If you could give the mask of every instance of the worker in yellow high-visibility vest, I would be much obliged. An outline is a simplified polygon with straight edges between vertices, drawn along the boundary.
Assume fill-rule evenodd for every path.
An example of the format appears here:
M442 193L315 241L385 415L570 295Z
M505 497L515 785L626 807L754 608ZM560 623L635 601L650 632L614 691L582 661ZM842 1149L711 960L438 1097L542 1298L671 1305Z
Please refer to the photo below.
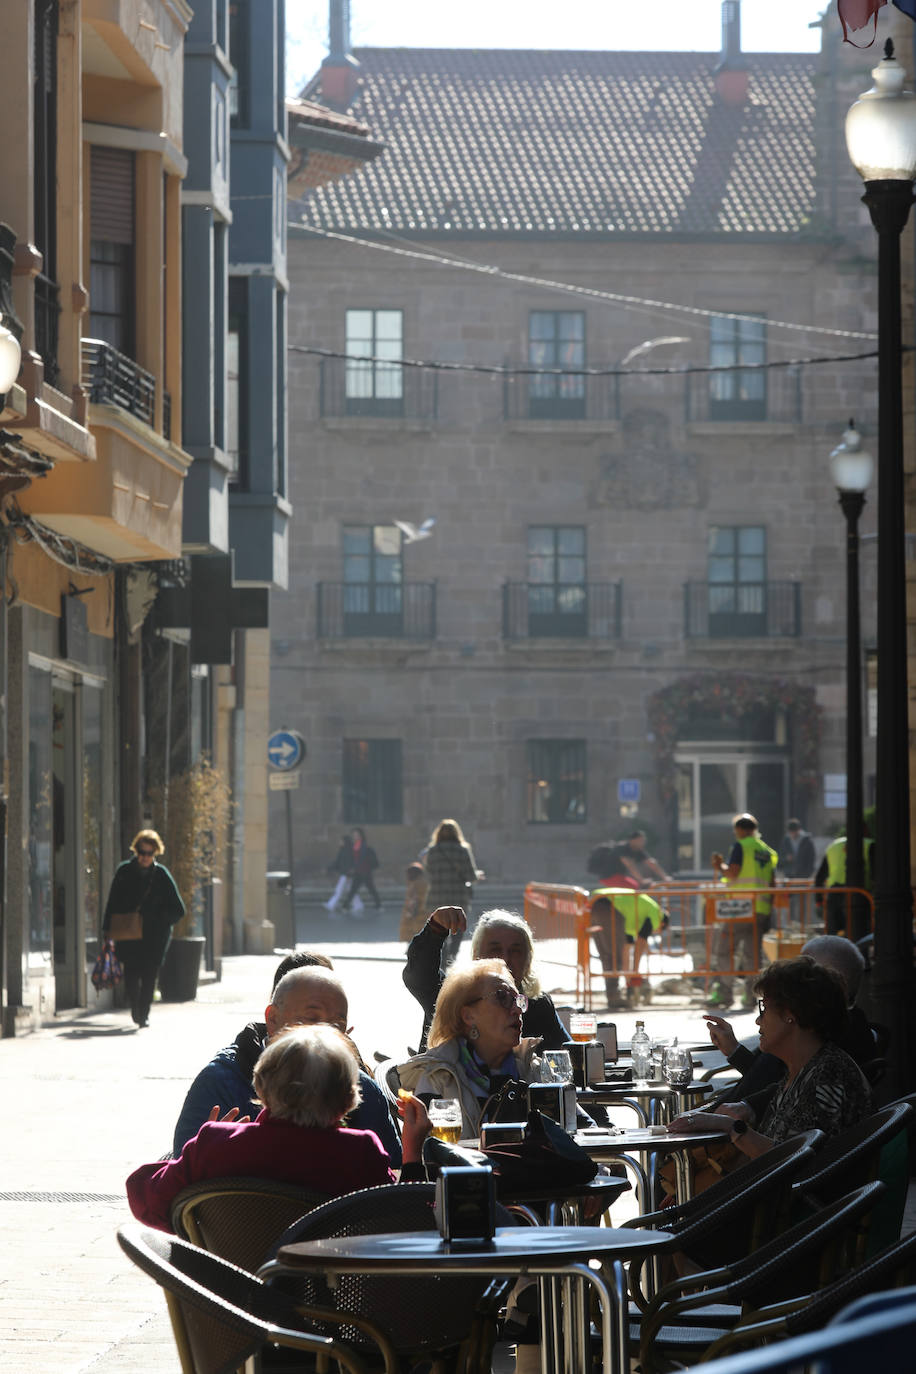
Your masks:
M624 1005L619 994L619 972L627 973L627 999L635 999L642 980L637 981L639 967L643 954L648 954L648 937L669 924L667 915L656 901L645 893L614 887L600 887L591 893L591 919L596 947L601 958L605 979L609 1009L617 1009Z
M847 837L843 835L838 837L828 845L814 879L814 888L844 888L847 884ZM826 914L826 927L829 934L846 933L847 921L847 893L831 894L827 895ZM874 852L874 840L866 835L863 839L865 885L870 891L872 887ZM818 906L821 905L822 894L817 897Z
M760 838L757 819L747 812L734 818L735 841L727 863L721 853L714 853L711 858L713 870L722 882L735 891L773 887L778 855ZM731 927L724 921L719 924L712 954L712 967L718 970L733 968L759 969L762 937L770 927L772 898L759 892L753 898L752 919L736 921ZM711 984L709 1004L720 1009L730 1006L732 1001L732 986L730 977L719 977ZM748 977L742 1000L744 1005L752 1005L754 977Z

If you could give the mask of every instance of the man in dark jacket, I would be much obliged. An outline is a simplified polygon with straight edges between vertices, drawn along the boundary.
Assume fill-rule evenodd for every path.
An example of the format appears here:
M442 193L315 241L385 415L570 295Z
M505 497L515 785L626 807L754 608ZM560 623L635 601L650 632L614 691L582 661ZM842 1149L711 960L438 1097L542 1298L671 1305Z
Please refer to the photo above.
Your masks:
M313 965L285 971L275 985L263 1022L252 1022L245 1026L231 1046L222 1049L196 1077L188 1090L174 1133L173 1154L177 1157L186 1142L195 1136L204 1121L256 1115L253 1105L253 1072L255 1063L272 1036L291 1025L326 1023L346 1032L348 1027L348 1003L342 984L329 969ZM362 1102L348 1117L346 1124L354 1128L375 1131L395 1168L401 1161L400 1141L388 1111L386 1099L372 1077L361 1069L359 1079Z
M816 852L814 842L810 834L802 829L799 819L792 818L787 821L785 834L780 842L778 850L778 869L783 878L796 879L808 879L814 874L816 863Z
M549 995L543 992L533 968L533 943L530 930L520 916L509 911L493 910L482 915L475 929L472 945L472 958L501 958L506 963L518 989L528 997L528 1006L522 1017L522 1036L542 1037L542 1049L560 1048L569 1038ZM410 943L402 976L405 985L423 1008L424 1019L420 1045L421 1052L426 1046L426 1038L443 978L440 969L442 945L450 934L467 930L467 917L462 907L446 906L434 910L423 928Z

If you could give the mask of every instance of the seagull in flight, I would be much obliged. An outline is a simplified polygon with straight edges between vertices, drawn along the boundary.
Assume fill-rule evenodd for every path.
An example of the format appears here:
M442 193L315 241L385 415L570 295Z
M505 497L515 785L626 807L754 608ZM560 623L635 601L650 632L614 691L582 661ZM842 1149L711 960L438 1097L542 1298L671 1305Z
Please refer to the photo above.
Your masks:
M430 537L436 521L434 517L428 518L418 527L408 521L394 520L394 525L404 534L404 543L409 543Z

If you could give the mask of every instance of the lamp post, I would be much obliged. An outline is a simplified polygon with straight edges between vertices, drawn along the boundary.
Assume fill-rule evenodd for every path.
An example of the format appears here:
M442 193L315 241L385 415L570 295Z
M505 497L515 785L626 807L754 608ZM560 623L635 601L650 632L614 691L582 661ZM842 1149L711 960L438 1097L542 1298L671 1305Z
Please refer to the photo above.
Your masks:
M864 200L878 235L878 589L877 632L878 650L876 780L877 837L876 842L874 1001L890 1031L887 1090L891 1099L908 1091L912 1085L910 1030L912 1020L913 922L910 880L908 730L904 524L900 239L914 199L913 182L916 175L916 96L902 88L906 73L893 57L893 43L888 39L884 58L873 71L875 86L861 96L846 114L846 138L849 157L865 182Z
M847 527L846 552L846 638L847 642L846 787L846 886L860 889L865 886L865 867L863 849L863 784L861 626L859 584L859 546L858 521L865 504L865 493L873 473L873 458L862 446L861 437L851 419L841 442L830 454L831 472ZM850 903L846 932L856 941L868 932L863 898L854 895Z

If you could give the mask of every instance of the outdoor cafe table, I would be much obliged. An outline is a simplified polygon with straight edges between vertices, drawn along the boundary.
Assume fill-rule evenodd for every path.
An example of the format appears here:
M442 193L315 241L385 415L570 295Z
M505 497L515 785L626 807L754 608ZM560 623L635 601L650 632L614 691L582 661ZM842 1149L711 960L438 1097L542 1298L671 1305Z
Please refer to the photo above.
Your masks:
M691 1148L728 1139L725 1132L681 1132L676 1134L654 1128L630 1128L608 1132L598 1126L577 1132L574 1138L598 1164L620 1159L629 1167L636 1166L633 1170L639 1181L639 1199L641 1212L654 1210L654 1201L651 1197L645 1168L641 1161L650 1154L669 1153L674 1155L676 1171L677 1201L685 1201L692 1195L691 1174L687 1154ZM633 1154L641 1156L639 1163L631 1158Z
M264 1279L316 1271L324 1275L332 1288L339 1277L347 1273L382 1274L407 1278L458 1275L530 1277L538 1280L542 1318L542 1374L590 1374L592 1366L587 1286L594 1290L601 1310L602 1362L604 1374L627 1374L629 1366L627 1289L623 1262L638 1255L655 1255L673 1246L676 1238L665 1231L595 1227L499 1227L492 1241L444 1241L435 1230L328 1238L281 1246L275 1258L257 1272ZM590 1267L591 1260L601 1261L601 1267Z
M630 1083L601 1085L578 1090L576 1098L585 1111L589 1111L589 1104L608 1106L618 1105L633 1100L639 1105L644 1100L648 1105L648 1117L658 1116L661 1124L666 1124L694 1104L694 1099L711 1094L715 1090L709 1083L700 1081L680 1086L673 1086L664 1081L650 1081L636 1080Z

